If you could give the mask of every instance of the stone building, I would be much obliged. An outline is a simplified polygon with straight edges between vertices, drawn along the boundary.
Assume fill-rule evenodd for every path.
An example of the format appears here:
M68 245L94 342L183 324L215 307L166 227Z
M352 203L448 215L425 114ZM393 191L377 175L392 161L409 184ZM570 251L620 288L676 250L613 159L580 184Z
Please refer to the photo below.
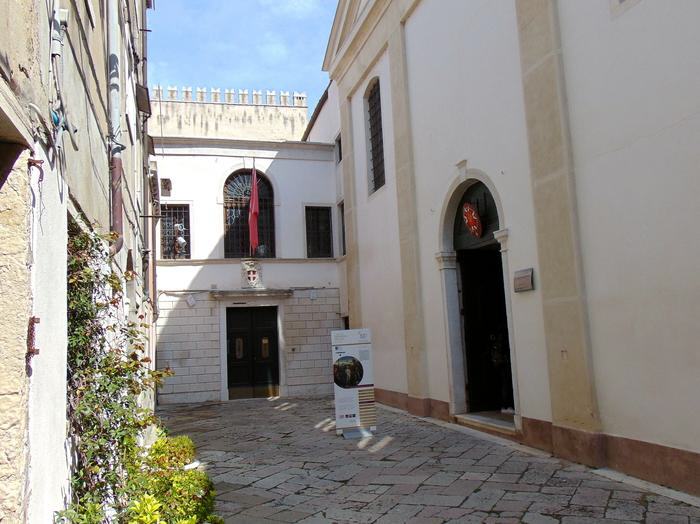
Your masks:
M146 121L149 114L145 62L146 11L150 0L116 0L80 2L17 0L0 3L0 310L3 319L0 344L0 522L53 522L53 513L64 508L70 498L69 478L71 462L66 419L66 349L67 345L66 252L69 220L102 233L114 230L120 237L112 246L118 271L133 270L137 278L129 284L124 309L125 315L143 314L148 322L154 311L149 301L154 289L154 258L150 253L155 184L148 168Z
M344 211L346 254L338 262L343 310L347 308L350 326L372 328L376 393L380 401L418 414L451 420L516 439L574 461L611 468L700 495L700 419L696 416L700 385L697 342L700 337L699 209L700 123L700 35L696 27L700 4L694 1L608 0L525 0L494 2L463 0L339 0L323 66L332 80L303 138L333 144L342 152L338 201Z
M176 371L158 391L158 403L196 402L278 395L330 394L331 388L330 331L343 325L337 258L343 250L337 206L336 162L333 145L299 141L307 123L306 96L301 93L223 90L198 88L193 98L191 88L154 88L152 127L162 198L158 253L159 308L157 366ZM259 246L255 254L249 251L248 213L253 163L258 177L259 203Z

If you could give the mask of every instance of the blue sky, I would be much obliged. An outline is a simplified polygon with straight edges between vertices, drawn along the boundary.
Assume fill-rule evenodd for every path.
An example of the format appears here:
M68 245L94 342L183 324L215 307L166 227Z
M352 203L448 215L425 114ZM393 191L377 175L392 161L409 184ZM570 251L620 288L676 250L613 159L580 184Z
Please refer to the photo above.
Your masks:
M311 112L328 83L328 75L320 70L337 2L336 0L157 0L155 10L149 10L148 26L151 30L148 46L149 84L166 86L220 88L223 94L225 88L284 91L305 91L309 97L309 112Z

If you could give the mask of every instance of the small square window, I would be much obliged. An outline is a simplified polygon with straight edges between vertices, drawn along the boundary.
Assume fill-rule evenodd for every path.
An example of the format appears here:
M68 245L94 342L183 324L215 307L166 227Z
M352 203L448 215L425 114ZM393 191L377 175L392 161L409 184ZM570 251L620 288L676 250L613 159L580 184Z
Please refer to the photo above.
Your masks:
M333 255L332 242L331 207L306 206L305 210L306 218L306 232L307 254L307 258L331 258Z
M167 178L162 178L160 181L160 192L161 196L165 196L167 197L171 196L172 184L171 179Z

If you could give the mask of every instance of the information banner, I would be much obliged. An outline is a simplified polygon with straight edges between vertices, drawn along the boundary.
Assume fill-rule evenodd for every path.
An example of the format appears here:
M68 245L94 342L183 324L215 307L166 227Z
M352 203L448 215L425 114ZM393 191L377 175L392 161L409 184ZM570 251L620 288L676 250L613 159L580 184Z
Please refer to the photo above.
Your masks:
M339 434L343 429L357 428L368 429L372 431L376 430L376 411L374 391L371 337L370 330L366 329L331 331L336 421L336 429Z

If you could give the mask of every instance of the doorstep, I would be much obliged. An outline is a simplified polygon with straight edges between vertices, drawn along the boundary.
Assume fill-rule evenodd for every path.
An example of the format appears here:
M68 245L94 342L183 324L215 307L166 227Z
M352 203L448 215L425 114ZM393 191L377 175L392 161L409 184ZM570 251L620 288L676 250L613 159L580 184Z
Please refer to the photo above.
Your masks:
M518 433L512 416L505 416L498 412L479 412L477 413L471 413L454 415L454 421L458 424L467 427L506 437L512 439L516 437Z

